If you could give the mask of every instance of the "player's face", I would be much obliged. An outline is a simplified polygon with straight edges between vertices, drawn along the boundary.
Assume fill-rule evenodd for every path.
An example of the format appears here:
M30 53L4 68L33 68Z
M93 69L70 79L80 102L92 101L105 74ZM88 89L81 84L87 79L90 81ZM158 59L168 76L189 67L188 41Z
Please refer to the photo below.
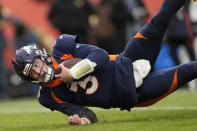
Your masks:
M30 77L34 79L35 80L40 81L44 81L46 77L48 70L48 65L41 60L40 59L36 59L33 64L32 68L30 72Z

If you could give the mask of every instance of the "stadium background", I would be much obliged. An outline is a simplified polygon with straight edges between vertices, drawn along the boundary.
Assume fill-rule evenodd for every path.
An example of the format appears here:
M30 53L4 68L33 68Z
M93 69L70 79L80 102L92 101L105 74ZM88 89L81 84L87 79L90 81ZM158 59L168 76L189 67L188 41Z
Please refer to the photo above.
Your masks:
M45 2L43 3L37 2L34 0L21 0L17 1L9 0L1 0L2 5L10 9L11 13L22 18L24 22L30 26L35 26L42 29L45 32L47 32L54 37L56 37L58 33L52 26L49 22L47 17L47 13L48 13L50 7L50 3ZM145 4L149 10L151 14L155 14L156 12L159 8L162 2L161 0L144 0Z

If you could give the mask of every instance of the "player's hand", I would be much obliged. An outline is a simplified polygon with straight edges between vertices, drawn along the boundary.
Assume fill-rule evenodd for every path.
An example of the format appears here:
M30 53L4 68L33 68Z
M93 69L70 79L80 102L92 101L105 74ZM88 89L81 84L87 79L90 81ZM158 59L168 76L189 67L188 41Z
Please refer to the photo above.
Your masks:
M79 116L75 114L76 115L69 116L68 121L69 124L72 125L85 125L91 123L86 119L80 118Z
M64 66L63 64L58 65L60 66L62 70L60 74L56 74L55 77L56 78L60 79L60 81L63 81L65 83L72 83L73 79L73 77L70 71L71 70L65 67Z

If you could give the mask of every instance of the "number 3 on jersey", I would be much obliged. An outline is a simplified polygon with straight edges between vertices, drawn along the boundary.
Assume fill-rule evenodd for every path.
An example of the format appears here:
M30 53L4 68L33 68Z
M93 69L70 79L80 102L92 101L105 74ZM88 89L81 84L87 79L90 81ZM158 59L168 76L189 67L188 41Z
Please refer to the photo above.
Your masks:
M72 83L69 90L76 93L77 92L79 87L87 91L84 93L88 95L94 94L97 90L99 86L98 80L95 76L91 76L91 75L89 76L82 81L74 82L72 82ZM87 86L89 82L91 83L90 87L87 88Z

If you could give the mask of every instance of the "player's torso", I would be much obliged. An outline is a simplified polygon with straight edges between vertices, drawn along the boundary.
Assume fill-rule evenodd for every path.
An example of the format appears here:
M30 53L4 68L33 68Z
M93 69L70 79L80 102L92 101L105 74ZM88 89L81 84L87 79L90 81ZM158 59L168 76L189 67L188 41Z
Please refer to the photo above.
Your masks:
M123 109L130 109L133 105L137 103L136 91L134 77L132 71L132 61L126 57L120 56L116 57L116 56L110 57L113 59L107 60L106 57L106 53L104 58L102 53L93 56L101 61L106 61L103 64L96 68L95 68L94 72L87 77L81 81L74 82L70 85L66 84L62 84L58 85L55 81L56 84L51 84L49 89L53 92L53 97L57 97L57 98L66 102L76 103L77 104L91 106L97 106L105 108L114 107L120 107ZM75 43L75 37L71 36L64 35L59 37L53 49L52 54L58 65L59 64L66 59L73 58L79 58L83 59L87 58L89 54L88 52L92 51L91 56L97 49L93 46ZM57 100L56 98L53 99Z
M110 107L114 105L115 97L115 90L113 89L114 85L114 63L113 61L109 61L103 68L98 69L93 73L89 75L82 80L73 82L70 84L61 84L52 88L51 89L56 97L63 101L73 103L80 104L86 106L97 106L106 108Z

